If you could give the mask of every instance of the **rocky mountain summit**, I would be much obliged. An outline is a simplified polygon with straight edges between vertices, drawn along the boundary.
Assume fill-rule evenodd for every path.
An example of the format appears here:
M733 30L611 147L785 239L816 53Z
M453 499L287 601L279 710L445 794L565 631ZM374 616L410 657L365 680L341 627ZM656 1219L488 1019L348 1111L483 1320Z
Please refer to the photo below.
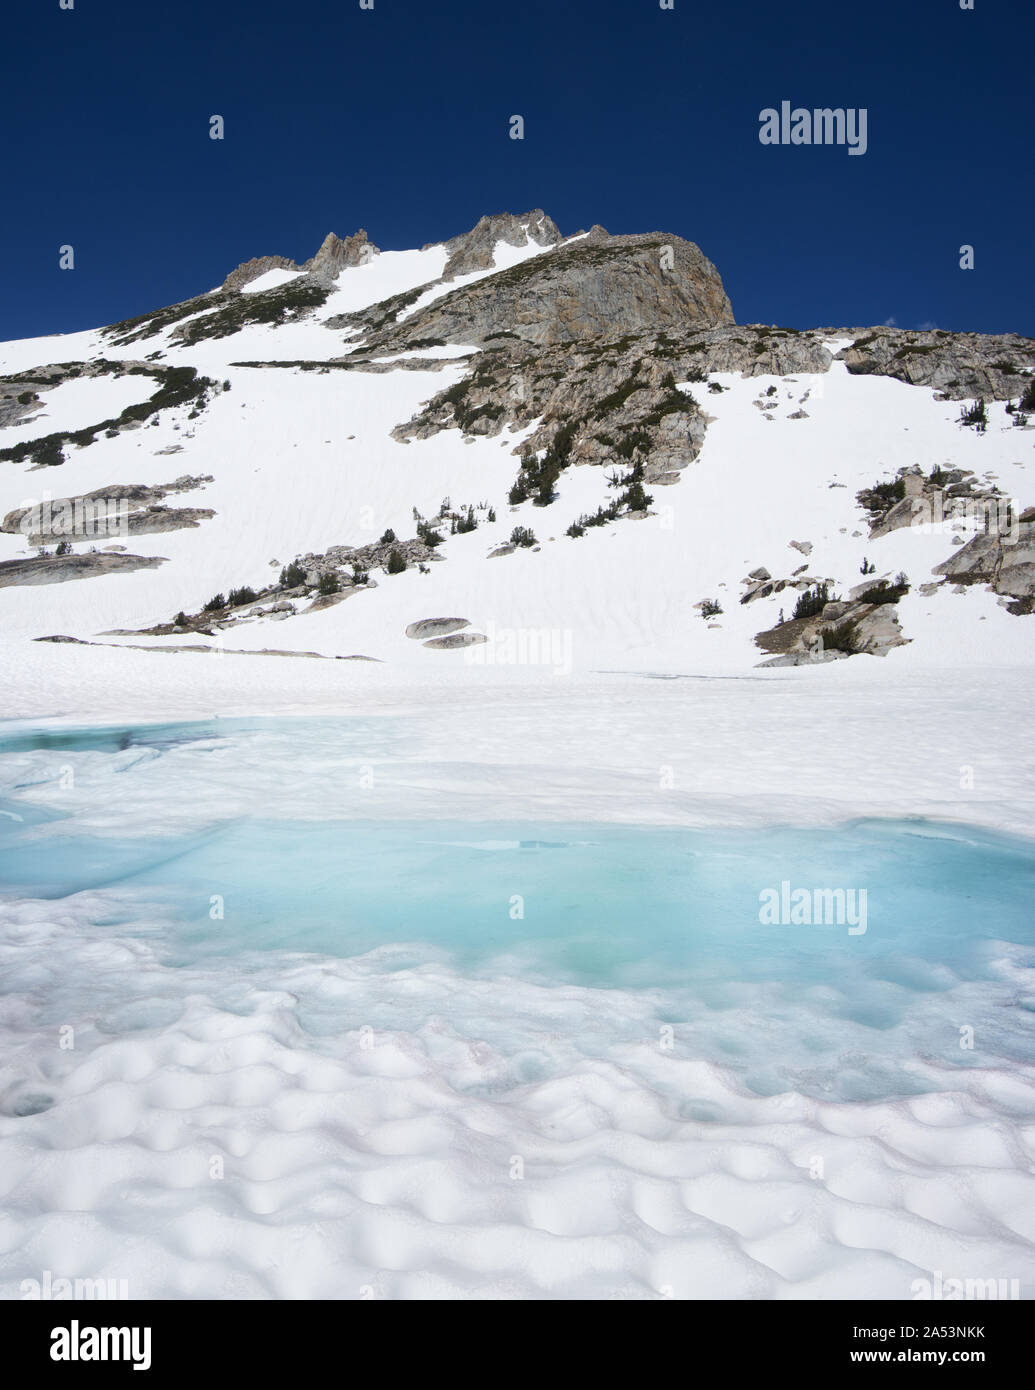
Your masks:
M561 242L562 236L555 223L540 208L521 216L507 213L481 217L474 228L443 243L449 257L443 273L443 279L451 279L478 271L492 268L495 264L495 248L501 243L508 246L523 247L531 243L543 247L554 246ZM424 245L423 250L428 250L439 243Z
M551 253L521 261L444 295L400 323L397 318L418 296L413 293L374 305L366 312L332 318L328 326L366 329L364 349L371 352L405 351L421 343L478 342L503 334L545 346L595 337L733 323L733 312L716 268L691 241L659 233L612 237L599 226L564 243L556 224L540 209L521 215L505 214L483 217L470 232L421 248L426 251L442 246L447 255L442 275L418 288L422 291L494 268L498 247L539 247ZM330 233L315 256L301 266L282 256L264 256L241 264L225 280L221 290L240 290L272 269L304 273L314 284L329 285L344 269L368 263L378 252L362 230L343 240Z
M482 217L473 228L442 243L425 243L424 251L443 245L448 256L442 278L448 280L493 267L495 249L500 243L521 248L531 243L543 247L555 246L563 239L555 223L540 208L522 216L506 213ZM283 255L267 255L253 258L237 266L224 280L221 290L240 290L269 271L278 269L307 274L320 283L332 283L344 269L367 263L381 251L369 241L366 230L362 229L342 239L333 232L327 234L315 255L301 264Z
M366 263L380 252L370 243L365 230L361 229L353 235L342 239L332 232L328 233L315 255L301 265L282 255L271 255L254 258L236 267L226 278L221 286L222 290L240 290L271 270L280 269L308 274L317 283L330 285L344 269Z

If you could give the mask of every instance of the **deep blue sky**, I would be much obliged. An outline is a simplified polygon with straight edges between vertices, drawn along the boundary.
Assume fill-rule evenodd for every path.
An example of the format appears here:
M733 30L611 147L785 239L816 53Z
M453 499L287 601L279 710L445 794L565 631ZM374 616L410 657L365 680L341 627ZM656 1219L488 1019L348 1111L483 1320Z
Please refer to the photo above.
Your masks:
M352 0L80 0L67 12L54 0L35 0L8 8L0 67L5 199L0 234L0 339L102 325L212 288L241 260L274 251L304 260L330 229L344 235L362 226L383 250L419 245L464 231L484 212L545 207L566 234L600 221L611 232L666 230L697 242L722 273L737 319L797 326L877 323L1033 333L1031 101L1035 13L1031 0L977 0L971 13L954 0L712 0L677 0L669 13L654 0L377 0L371 13ZM761 146L758 112L785 99L805 107L867 107L870 149L860 158L842 148ZM524 142L508 139L508 119L517 112L527 120ZM76 270L58 270L58 247L75 245ZM975 246L976 270L958 269L962 243ZM207 137L212 113L226 118L225 141Z

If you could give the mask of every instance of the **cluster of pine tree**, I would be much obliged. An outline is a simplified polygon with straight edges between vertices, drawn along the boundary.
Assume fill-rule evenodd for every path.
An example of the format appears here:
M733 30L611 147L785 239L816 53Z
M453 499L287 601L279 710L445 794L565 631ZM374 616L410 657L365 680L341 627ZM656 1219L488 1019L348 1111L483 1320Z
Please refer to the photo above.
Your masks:
M540 460L532 450L526 450L522 452L519 475L509 492L508 499L511 505L517 505L531 498L537 506L547 505L556 499L556 484L561 473L569 464L572 445L576 430L576 421L569 421L559 429Z
M836 596L832 599L829 590L829 583L824 581L812 589L803 591L798 597L793 614L793 618L798 619L809 618L819 615L823 610L826 604L832 601L837 601Z

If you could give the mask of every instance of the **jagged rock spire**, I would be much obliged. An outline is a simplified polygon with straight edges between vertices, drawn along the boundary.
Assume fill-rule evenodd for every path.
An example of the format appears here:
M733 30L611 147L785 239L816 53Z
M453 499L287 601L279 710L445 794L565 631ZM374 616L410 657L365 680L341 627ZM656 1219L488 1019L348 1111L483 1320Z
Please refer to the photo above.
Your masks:
M520 215L505 213L483 216L471 231L452 238L443 244L449 255L444 271L444 278L452 278L475 271L490 268L494 265L493 252L497 243L502 241L511 246L520 247L532 243L541 246L557 245L563 238L555 223L540 208Z
M366 263L373 256L379 254L379 249L370 242L365 230L360 229L353 235L342 239L332 232L328 233L316 254L300 266L294 260L278 255L257 257L241 264L225 278L221 289L239 289L273 269L307 272L314 278L328 284L345 268Z
M442 277L449 279L475 271L492 268L494 248L501 241L516 248L532 244L544 247L555 246L563 240L558 227L541 208L519 215L505 213L483 216L471 230L441 243L430 243L421 249L443 244L449 256ZM366 230L360 229L353 235L340 238L333 232L328 233L316 254L300 266L292 259L278 255L256 257L239 265L226 277L221 288L238 290L274 268L305 272L322 283L331 283L344 268L364 264L380 250L369 241ZM602 228L595 227L590 235L606 235Z
M316 278L326 281L334 279L344 268L367 263L380 250L370 243L365 229L360 229L353 235L342 239L332 232L328 233L315 256L305 263L302 268Z

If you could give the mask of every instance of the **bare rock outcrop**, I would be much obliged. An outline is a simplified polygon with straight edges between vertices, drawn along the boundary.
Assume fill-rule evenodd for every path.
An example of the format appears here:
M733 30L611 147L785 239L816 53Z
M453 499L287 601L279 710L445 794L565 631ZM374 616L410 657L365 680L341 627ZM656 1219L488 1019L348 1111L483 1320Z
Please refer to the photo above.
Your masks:
M953 400L976 399L1008 400L1021 395L1035 372L1035 340L1014 334L951 333L944 330L918 331L879 327L868 331L836 355L853 375L887 375L905 383L930 388Z
M505 213L482 217L471 231L457 236L444 243L448 258L443 274L443 279L453 279L459 276L494 267L494 247L501 241L510 246L522 247L531 243L542 247L555 246L563 239L555 223L540 208L521 215Z
M292 259L279 255L268 255L254 258L239 265L225 278L220 290L239 290L274 268L297 272L307 272L316 283L325 285L334 281L343 269L365 263L380 252L369 241L365 230L360 229L353 235L340 238L333 232L328 233L315 255L300 266Z
M436 395L410 420L392 432L401 441L425 438L453 427L472 435L491 436L541 421L524 446L534 450L550 447L562 429L570 432L569 462L576 464L644 465L644 482L663 485L674 482L700 451L709 418L701 404L705 393L678 389L677 383L705 383L707 371L738 371L750 376L766 373L825 372L833 359L818 334L754 327L725 326L709 328L656 329L617 336L612 332L584 341L533 347L506 329L489 335L467 378Z
M746 377L768 375L784 377L799 374L823 374L829 371L834 356L824 345L825 333L813 330L800 330L755 324L697 328L687 343L687 350L694 354L698 369L703 372L737 372Z
M851 598L827 602L819 612L807 617L793 618L755 636L755 643L771 656L759 666L772 667L796 666L841 659L858 654L881 656L910 640L903 635L897 614L897 602L877 602Z
M328 233L315 256L306 261L302 268L317 282L327 284L335 280L342 270L367 263L380 252L369 240L365 230L360 229L353 235L342 239L332 232Z
M0 522L0 532L25 535L33 546L63 541L73 542L121 538L133 535L157 533L196 526L215 515L214 510L202 508L175 508L163 505L163 499L171 494L194 490L213 480L210 474L196 477L184 476L166 485L111 484L84 494L51 500L11 511Z
M239 290L273 269L283 269L296 272L301 269L294 260L280 255L271 255L254 258L237 266L226 278L220 288L224 290Z
M1022 514L1022 518L1011 531L978 534L932 571L958 584L986 584L994 593L1013 599L1008 610L1016 615L1026 615L1035 611L1035 514L1029 511Z
M675 383L695 371L693 355L687 356L670 344L666 351L655 335L629 341L546 348L533 353L507 342L478 356L471 376L436 395L415 417L392 432L401 441L424 438L455 427L470 435L495 436L505 428L519 429L538 420L540 425L521 447L527 451L561 447L567 465L613 465L619 469L642 464L646 483L671 483L696 458L704 439L708 419L691 392L680 390Z
M166 562L165 557L147 557L125 554L97 553L37 557L0 562L0 587L54 584L116 572L158 567Z
M870 511L870 537L875 540L898 529L931 525L975 525L987 530L1011 530L1017 518L1014 502L995 487L977 478L970 469L939 469L926 476L916 467L900 471L895 481L857 493L857 500Z
M667 330L684 333L689 325L707 326L733 323L732 310L717 270L696 245L680 238L658 234L611 237L599 241L570 243L451 292L397 325L392 323L365 345L367 351L402 352L423 341L479 343L507 335L539 347Z

